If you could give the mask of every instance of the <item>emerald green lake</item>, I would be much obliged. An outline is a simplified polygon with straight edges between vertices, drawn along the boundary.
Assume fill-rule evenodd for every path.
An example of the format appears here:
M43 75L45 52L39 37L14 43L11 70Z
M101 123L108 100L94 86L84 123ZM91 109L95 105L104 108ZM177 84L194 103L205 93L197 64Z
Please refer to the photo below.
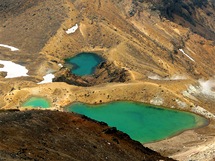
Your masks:
M71 58L65 60L66 64L72 64L72 66L71 73L72 73L79 76L90 75L94 73L95 69L100 63L104 61L104 59L96 54L92 53L81 53Z
M50 105L49 101L43 98L39 97L31 97L31 98L27 100L27 101L22 104L22 107L36 107L45 108L49 108L50 106Z
M120 101L122 102L114 102L106 104L94 105L89 105L81 103L76 103L69 106L64 109L67 111L85 115L95 120L100 121L106 122L109 126L116 127L117 129L126 133L133 139L143 143L153 142L167 138L189 129L196 128L200 127L207 124L208 120L200 116L191 113L179 111L168 109L154 107L140 103L130 102L126 102Z

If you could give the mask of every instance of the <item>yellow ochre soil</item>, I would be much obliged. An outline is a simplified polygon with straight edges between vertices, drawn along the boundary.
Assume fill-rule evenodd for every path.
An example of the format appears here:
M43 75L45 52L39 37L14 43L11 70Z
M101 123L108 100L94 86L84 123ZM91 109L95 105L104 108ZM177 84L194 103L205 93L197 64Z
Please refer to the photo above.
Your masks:
M92 0L58 0L37 1L24 0L18 4L11 0L7 1L0 1L0 43L10 45L20 49L16 52L0 47L0 60L9 60L24 66L29 70L29 77L6 79L4 72L0 72L0 108L5 109L14 109L27 110L21 107L22 103L32 96L39 96L47 98L51 103L51 109L63 111L63 107L77 101L93 104L122 100L136 101L161 106L167 108L173 108L193 112L209 119L210 123L205 127L184 132L174 137L158 142L144 145L166 156L179 160L213 160L215 152L215 121L214 94L215 82L214 77L215 47L214 43L215 37L215 26L213 18L215 14L213 1L208 0L202 4L193 4L192 0L179 2L175 6L171 0L167 7L163 0L151 1L140 1L122 0L118 1ZM71 57L81 52L94 52L103 57L118 69L125 69L129 74L125 82L108 82L103 80L104 77L98 77L99 84L89 87L74 86L61 82L56 82L39 85L37 83L43 80L44 75L50 73L56 74L60 69L59 63L63 64L65 58ZM66 30L70 28L78 23L78 28L74 33L66 34ZM206 83L209 79L213 83ZM181 10L179 12L174 6ZM167 14L172 11L171 15Z

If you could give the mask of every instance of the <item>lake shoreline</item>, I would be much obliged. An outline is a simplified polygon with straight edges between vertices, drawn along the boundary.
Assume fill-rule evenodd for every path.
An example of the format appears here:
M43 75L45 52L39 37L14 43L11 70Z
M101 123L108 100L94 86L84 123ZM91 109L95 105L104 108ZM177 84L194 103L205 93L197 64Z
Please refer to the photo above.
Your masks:
M202 127L209 124L208 120L203 117L187 112L183 112L176 110L166 108L166 109L158 107L150 106L132 101L115 101L117 102L105 103L106 104L88 105L83 103L77 102L65 107L65 111L78 113L84 115L93 119L107 123L109 126L114 127L128 134L132 138L142 143L148 143L166 139L167 138L171 137L190 129L194 129ZM126 122L126 125L123 123Z
M132 81L134 82L123 83L119 83L103 84L91 87L81 87L65 84L67 83L53 83L43 84L38 86L26 88L19 90L14 90L9 93L5 96L6 104L2 109L9 109L13 108L23 110L27 110L20 107L21 103L31 96L35 96L34 95L42 97L49 98L52 104L51 110L56 110L63 111L64 107L74 102L83 102L89 104L99 104L101 99L103 103L114 101L125 100L139 102L149 104L152 98L153 94L149 94L155 92L162 90L153 82L148 82ZM213 139L209 136L214 134L213 127L215 124L213 117L212 117L208 126L197 129L191 130L186 131L176 136L158 142L147 144L145 145L152 149L159 152L165 156L169 156L176 153L183 152L183 148L185 144L189 144L190 140L194 140L196 143L188 148L188 150L193 148L197 145L203 144L199 138L205 139L209 141ZM175 106L173 109L177 109L185 111L192 112L192 108L179 108L175 102L167 101L161 105L167 107L171 104ZM167 90L165 93L164 91L162 97L173 97L171 98L177 97L173 94L172 94ZM207 117L204 113L196 113L200 115ZM130 91L131 87L135 93ZM190 106L193 105L191 101ZM189 103L182 99L184 101L188 104ZM143 92L147 90L147 93ZM190 135L184 135L188 133ZM175 145L179 145L176 148ZM162 152L164 148L165 152ZM180 137L183 136L183 139Z

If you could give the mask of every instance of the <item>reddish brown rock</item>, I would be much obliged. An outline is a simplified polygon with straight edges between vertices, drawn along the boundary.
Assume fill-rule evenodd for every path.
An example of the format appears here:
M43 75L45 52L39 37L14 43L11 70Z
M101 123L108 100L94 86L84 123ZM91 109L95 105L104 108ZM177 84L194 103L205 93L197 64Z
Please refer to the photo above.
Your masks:
M135 160L153 161L162 160L171 161L172 159L164 157L149 149L144 147L138 142L131 140L129 136L116 130L112 130L104 123L97 122L82 116L71 113L66 113L54 111L29 111L23 112L15 111L2 111L0 114L0 158L6 160L54 160L63 161L80 160L84 161L95 160L111 160L120 161L124 160L137 161Z

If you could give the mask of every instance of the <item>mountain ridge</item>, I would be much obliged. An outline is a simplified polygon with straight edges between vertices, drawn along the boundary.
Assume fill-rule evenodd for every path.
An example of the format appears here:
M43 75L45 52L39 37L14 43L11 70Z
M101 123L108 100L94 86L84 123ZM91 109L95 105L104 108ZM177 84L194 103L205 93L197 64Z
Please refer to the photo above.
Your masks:
M63 107L77 100L87 103L96 104L100 102L108 102L120 100L130 100L193 112L206 117L211 120L209 126L194 130L187 135L181 134L169 143L169 139L147 146L167 156L174 156L179 160L184 151L189 151L197 145L207 146L201 140L205 140L213 146L214 141L211 137L214 133L214 88L214 78L215 74L214 65L215 59L214 55L215 51L214 38L215 27L214 18L214 0L195 1L189 0L155 0L151 1L145 0L120 0L116 1L96 0L59 0L36 1L25 0L18 2L14 0L0 0L0 44L10 45L20 50L12 51L0 46L0 60L8 60L24 66L29 70L28 77L22 77L9 79L5 78L7 72L0 72L0 109L22 109L21 104L28 98L35 95L48 98L52 103L52 109L63 111ZM95 83L83 84L90 87L73 86L84 82L84 78L70 77L63 78L65 73L61 68L66 58L72 57L81 52L92 52L101 56L111 64L104 75L93 75L87 80L95 80ZM38 85L46 74L52 74L64 79L59 80L70 83L74 85L59 82ZM194 155L194 159L201 159L197 156L201 154L208 158L214 158L200 149ZM65 31L77 25L77 29L69 34ZM97 70L103 70L101 63ZM194 144L190 143L190 134L193 140ZM168 145L167 149L162 145ZM121 78L117 73L122 74ZM162 100L158 105L158 100ZM182 140L180 136L184 136Z

